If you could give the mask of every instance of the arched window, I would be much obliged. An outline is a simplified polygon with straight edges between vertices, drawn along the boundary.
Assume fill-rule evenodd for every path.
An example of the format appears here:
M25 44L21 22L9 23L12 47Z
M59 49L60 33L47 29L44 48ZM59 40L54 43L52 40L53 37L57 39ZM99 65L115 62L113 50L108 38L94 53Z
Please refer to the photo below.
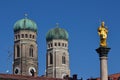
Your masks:
M18 35L18 39L20 39L20 35Z
M65 47L67 47L67 44L65 44Z
M50 44L48 44L48 48L50 48Z
M62 47L64 47L64 43L62 43Z
M33 36L33 40L35 38L34 34Z
M15 67L14 72L14 74L20 74L20 68L19 67Z
M57 46L57 43L55 43L54 46Z
M17 40L17 35L15 36L16 38Z
M51 52L50 55L50 64L53 64L53 56Z
M61 46L60 42L59 41L58 46Z
M21 34L22 38L24 38L24 34Z
M32 57L33 57L33 52L34 52L32 44L29 49L29 56Z
M29 70L29 75L34 76L36 72L36 69L34 67L30 67Z
M28 38L28 34L25 34L25 38Z
M29 37L31 38L32 37L31 33Z
M51 44L50 44L52 48L53 46L52 42Z
M17 57L20 57L20 48L21 47L17 46Z
M66 60L65 56L62 56L62 64L66 64Z
M32 75L32 76L36 75L33 73L35 73L33 69L31 69L30 72Z

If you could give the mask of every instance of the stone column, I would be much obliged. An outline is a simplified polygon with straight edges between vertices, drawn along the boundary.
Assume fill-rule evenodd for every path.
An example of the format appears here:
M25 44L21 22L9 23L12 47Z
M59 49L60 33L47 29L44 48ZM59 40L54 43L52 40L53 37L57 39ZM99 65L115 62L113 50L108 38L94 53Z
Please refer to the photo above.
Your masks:
M108 59L107 55L108 57L108 53L110 49L111 48L104 47L100 47L97 49L96 50L99 55L100 61L100 80L108 80L108 75L107 62L107 57Z

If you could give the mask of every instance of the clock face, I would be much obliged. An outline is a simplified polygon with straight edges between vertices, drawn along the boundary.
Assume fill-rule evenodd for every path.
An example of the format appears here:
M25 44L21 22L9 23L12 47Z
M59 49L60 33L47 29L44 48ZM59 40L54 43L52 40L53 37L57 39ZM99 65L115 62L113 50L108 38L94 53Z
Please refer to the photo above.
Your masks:
M19 72L19 70L17 68L15 71L15 74L18 74Z
M66 75L68 74L64 73L62 74L62 78L66 77Z
M20 74L20 68L19 67L15 67L14 72L14 74Z
M33 67L30 67L29 70L29 75L34 76L36 71L37 70Z

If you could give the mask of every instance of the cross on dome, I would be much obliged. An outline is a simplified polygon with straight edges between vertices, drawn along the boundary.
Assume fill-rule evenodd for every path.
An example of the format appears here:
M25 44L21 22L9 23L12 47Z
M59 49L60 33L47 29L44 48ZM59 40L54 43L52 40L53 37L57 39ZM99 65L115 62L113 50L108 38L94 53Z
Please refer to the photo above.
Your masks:
M56 27L58 28L59 27L59 23L56 23Z
M25 20L28 16L28 14L27 13L24 14L25 18Z

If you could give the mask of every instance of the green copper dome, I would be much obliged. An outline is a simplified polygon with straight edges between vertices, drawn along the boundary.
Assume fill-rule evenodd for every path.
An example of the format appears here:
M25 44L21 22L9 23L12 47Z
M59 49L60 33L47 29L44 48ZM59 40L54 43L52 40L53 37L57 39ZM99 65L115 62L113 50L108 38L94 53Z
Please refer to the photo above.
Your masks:
M68 34L66 30L58 27L57 27L53 29L52 29L49 31L48 32L46 36L46 40L49 41L55 39L61 39L68 40Z
M14 32L21 30L31 30L37 32L37 26L35 22L29 19L25 18L24 19L18 20L14 25Z

